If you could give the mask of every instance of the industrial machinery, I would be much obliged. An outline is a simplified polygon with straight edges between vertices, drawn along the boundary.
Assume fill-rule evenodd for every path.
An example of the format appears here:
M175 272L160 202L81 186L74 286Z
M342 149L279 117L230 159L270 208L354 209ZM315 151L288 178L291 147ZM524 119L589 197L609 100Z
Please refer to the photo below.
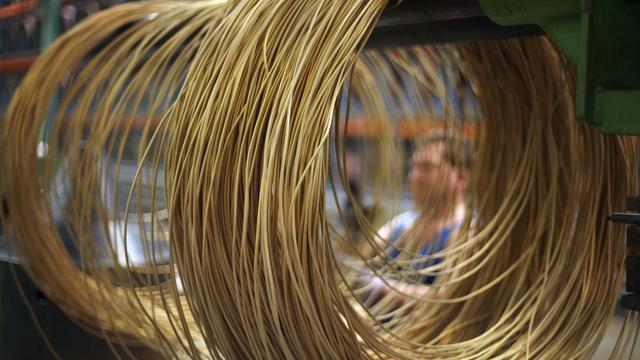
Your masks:
M428 0L408 0L390 8L380 21L371 38L371 46L405 45L546 34L577 68L576 113L579 121L597 126L602 132L624 134L640 134L640 122L636 119L640 109L640 71L636 68L640 62L640 48L637 43L637 37L640 33L640 2L631 0L454 0L447 1Z

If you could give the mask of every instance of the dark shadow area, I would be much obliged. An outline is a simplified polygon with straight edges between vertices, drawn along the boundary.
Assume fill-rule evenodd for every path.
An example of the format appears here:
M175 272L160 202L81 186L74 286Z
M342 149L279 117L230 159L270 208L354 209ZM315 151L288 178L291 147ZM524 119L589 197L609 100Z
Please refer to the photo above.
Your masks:
M43 330L57 353L65 360L72 359L116 359L106 341L87 332L68 319L54 303L48 300L45 294L38 290L21 269L16 265L17 275L31 306L37 317ZM37 329L33 322L26 305L22 300L10 272L10 264L0 261L0 359L9 360L53 359ZM138 359L163 359L161 355L146 348L138 347L129 347L129 351ZM123 358L129 358L124 352L122 346L114 345Z

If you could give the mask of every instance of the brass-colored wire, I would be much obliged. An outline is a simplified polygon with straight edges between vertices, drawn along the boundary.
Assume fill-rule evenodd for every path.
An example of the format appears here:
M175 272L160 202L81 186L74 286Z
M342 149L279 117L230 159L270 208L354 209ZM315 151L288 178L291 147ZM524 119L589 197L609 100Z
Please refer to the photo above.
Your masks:
M328 1L211 1L163 1L122 5L97 14L59 38L35 63L11 101L2 133L3 180L10 212L5 218L13 247L36 284L67 313L119 343L144 343L173 358L386 359L588 358L598 346L618 293L624 255L622 228L605 223L606 214L623 207L625 196L635 189L634 142L629 138L601 133L574 120L574 70L544 37L362 52L362 48L387 2L383 0ZM368 219L357 205L353 206L363 242L354 246L326 216L327 183L330 178L355 202L347 186L343 139L350 113L341 121L338 99L347 91L347 109L356 101L380 136L370 152L378 171L369 173L371 194L389 213L397 213L403 166L391 119L400 118L420 124L423 119L436 119L444 132L468 134L474 150L464 202L465 218L443 252L420 256L421 236L440 206L451 216L456 204L428 204L420 207L420 219L400 242L391 245L379 228L383 221ZM51 102L62 81L67 83L46 147L38 141ZM133 261L129 240L137 230L146 261ZM377 278L387 290L378 300L365 299ZM437 275L436 282L419 295L409 289L426 289L421 279ZM126 199L118 189L123 176L131 184ZM63 235L73 240L79 259L63 244ZM614 351L635 344L635 332ZM331 148L335 146L336 172L330 171ZM472 135L465 130L469 116L474 118ZM390 246L400 251L396 259L387 254ZM443 258L439 265L424 266L435 257ZM142 126L136 116L144 111ZM126 170L129 161L137 171Z

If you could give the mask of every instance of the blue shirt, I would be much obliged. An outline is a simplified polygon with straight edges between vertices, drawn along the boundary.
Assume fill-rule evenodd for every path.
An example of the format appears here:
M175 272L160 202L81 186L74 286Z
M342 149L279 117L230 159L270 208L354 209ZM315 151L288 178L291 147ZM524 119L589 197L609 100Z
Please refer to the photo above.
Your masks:
M451 233L459 225L455 224L450 227L446 227L423 244L418 251L418 256L431 256L444 250ZM392 245L400 239L401 235L410 229L415 223L418 217L416 213L412 212L408 212L400 215L393 220L394 224L388 240L388 244ZM439 264L443 257L436 257L436 258L420 262L412 267L413 270L418 270ZM400 254L399 249L395 246L389 246L387 249L388 256L392 259L396 259ZM420 280L423 284L430 285L435 281L436 276L421 276Z

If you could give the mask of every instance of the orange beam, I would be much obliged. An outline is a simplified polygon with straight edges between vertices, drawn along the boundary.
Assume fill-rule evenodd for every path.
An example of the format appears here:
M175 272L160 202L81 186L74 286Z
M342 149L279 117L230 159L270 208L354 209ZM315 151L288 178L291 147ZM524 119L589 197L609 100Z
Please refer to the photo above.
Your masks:
M0 19L8 18L20 15L27 13L32 10L35 6L37 2L34 0L25 0L18 3L13 4L0 7Z
M400 120L392 125L398 136L405 139L412 138L431 130L444 128L444 124L442 121L430 120ZM384 128L379 124L361 119L351 119L347 125L345 137L373 137L380 136ZM468 136L472 136L475 131L475 123L467 121L461 127L461 131ZM344 132L344 124L342 124L339 131Z
M27 70L33 63L37 57L37 55L26 55L28 56L0 59L0 73L13 73Z

